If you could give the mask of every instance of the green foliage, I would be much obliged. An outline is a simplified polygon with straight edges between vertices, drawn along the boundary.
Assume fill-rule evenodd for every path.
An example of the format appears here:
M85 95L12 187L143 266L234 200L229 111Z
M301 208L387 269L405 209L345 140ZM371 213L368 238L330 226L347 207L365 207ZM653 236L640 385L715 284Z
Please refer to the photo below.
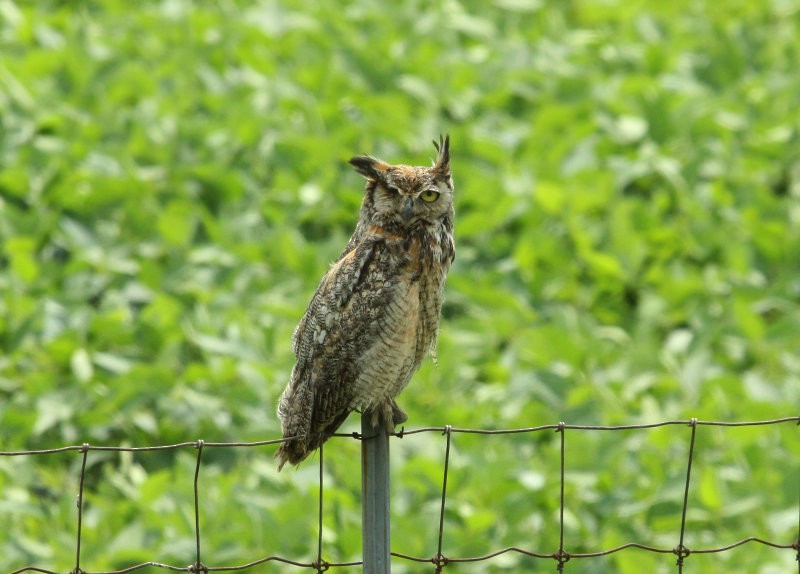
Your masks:
M690 418L749 420L795 415L800 366L800 128L797 118L800 5L795 0L649 3L531 0L313 3L277 0L0 2L0 450L43 448L82 443L143 446L193 440L259 440L279 435L274 407L293 364L289 338L318 279L344 243L356 219L361 181L345 164L350 155L367 152L403 163L427 162L439 132L451 133L457 193L457 258L448 281L437 368L426 364L401 399L413 425L507 428L553 423L619 424ZM642 433L568 433L566 545L571 552L594 551L633 541L676 547L688 435L671 427ZM471 556L513 545L548 553L558 549L558 441L538 434L497 437L456 436L444 544L446 555ZM113 569L152 559L181 564L193 561L192 477L195 454L182 452L90 455L81 565L88 570ZM751 535L792 543L797 532L797 439L786 428L699 429L686 542L690 548L723 545ZM204 555L210 564L236 564L271 554L311 560L316 538L316 470L314 461L278 476L267 448L232 452L207 450L201 475ZM0 459L0 552L8 569L32 564L67 571L73 568L78 455ZM427 434L393 441L393 546L402 553L435 554L443 443ZM326 559L358 559L360 549L358 445L335 439L326 451ZM749 544L725 554L688 557L690 571L777 572L793 564L792 553ZM600 560L569 562L569 572L674 572L674 558L630 549ZM515 572L554 566L512 554L487 563L450 567L459 572ZM413 564L397 562L397 572L415 572Z

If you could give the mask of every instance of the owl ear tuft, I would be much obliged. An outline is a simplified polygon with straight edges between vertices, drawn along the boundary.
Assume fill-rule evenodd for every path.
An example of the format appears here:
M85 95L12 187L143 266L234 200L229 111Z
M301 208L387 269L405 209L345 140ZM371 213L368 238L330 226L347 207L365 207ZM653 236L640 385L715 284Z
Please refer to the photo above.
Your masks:
M382 161L373 157L364 155L365 156L356 156L350 159L349 162L355 169L359 173L370 180L382 181L389 165Z
M450 142L449 133L443 137L440 135L439 141L434 140L433 144L438 152L438 157L434 163L433 168L438 174L444 177L450 177L451 173L450 164Z

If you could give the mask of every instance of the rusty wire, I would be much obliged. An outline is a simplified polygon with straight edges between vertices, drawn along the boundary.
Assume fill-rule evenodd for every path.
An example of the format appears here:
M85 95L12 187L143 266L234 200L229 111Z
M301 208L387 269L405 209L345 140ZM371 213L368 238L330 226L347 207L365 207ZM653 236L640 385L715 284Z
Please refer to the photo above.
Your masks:
M443 470L443 474L439 523L437 552L433 559L436 568L434 573L440 574L443 568L447 565L448 561L446 557L442 554L442 549L446 500L447 484L448 477L452 435L450 425L447 425L442 433L446 436L445 458Z
M564 566L570 557L564 548L564 530L565 486L565 469L566 465L565 461L566 455L565 451L566 437L566 423L559 421L557 430L560 436L560 491L559 514L559 547L554 557L557 561L557 572L563 572Z
M794 550L800 574L800 478L798 482L798 523L797 538L788 544L751 536L727 545L708 548L689 548L684 545L692 468L695 451L696 434L698 426L747 427L793 423L800 426L800 416L767 420L742 422L687 420L673 420L654 423L612 426L567 424L563 422L526 428L496 429L457 428L450 425L404 430L392 434L399 438L422 433L439 433L446 438L436 552L433 556L414 556L398 552L390 553L395 558L412 562L433 564L437 574L450 564L489 561L504 554L513 553L534 558L555 560L557 572L563 572L567 562L573 559L587 559L607 556L629 549L637 549L658 554L673 554L676 558L677 573L681 574L686 560L690 555L722 553L749 543L759 544L780 550ZM319 462L318 536L315 561L307 562L276 555L270 555L239 565L207 566L201 560L200 493L199 483L203 448L241 448L276 445L292 438L250 442L207 442L201 439L166 445L134 447L83 444L36 450L0 451L0 457L35 456L74 451L82 454L77 499L77 523L75 567L69 574L126 574L150 567L191 574L242 571L270 562L282 563L322 573L332 568L362 565L362 561L330 562L323 560L323 451L320 447ZM571 553L566 550L564 533L566 448L566 430L600 431L641 430L666 426L689 426L690 432L678 544L673 548L658 547L632 541L613 548L591 552ZM443 553L448 480L452 439L454 434L497 435L532 433L555 430L560 436L559 547L555 552L547 553L511 546L476 556L448 556ZM195 547L194 563L180 567L152 560L117 570L89 573L81 568L81 550L84 486L88 456L91 451L138 452L172 450L193 447L197 452L193 482ZM32 572L44 574L64 574L32 565L14 570L9 574ZM363 440L359 432L334 436Z

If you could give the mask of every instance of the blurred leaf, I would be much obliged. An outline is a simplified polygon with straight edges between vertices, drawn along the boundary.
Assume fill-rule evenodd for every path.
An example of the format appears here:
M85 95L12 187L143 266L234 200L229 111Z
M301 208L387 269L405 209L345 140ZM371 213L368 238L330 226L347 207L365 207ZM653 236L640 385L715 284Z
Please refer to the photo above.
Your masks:
M85 383L91 379L93 375L93 368L90 356L86 349L80 348L73 352L70 360L72 373L78 381Z
M29 283L35 280L40 275L40 270L35 253L36 249L36 243L33 237L13 237L8 239L4 242L3 251L10 261L10 268L12 272L24 282Z
M43 395L37 402L37 415L36 422L33 428L34 435L40 435L50 430L56 425L63 421L68 420L74 413L73 407L64 401L64 397L56 395Z

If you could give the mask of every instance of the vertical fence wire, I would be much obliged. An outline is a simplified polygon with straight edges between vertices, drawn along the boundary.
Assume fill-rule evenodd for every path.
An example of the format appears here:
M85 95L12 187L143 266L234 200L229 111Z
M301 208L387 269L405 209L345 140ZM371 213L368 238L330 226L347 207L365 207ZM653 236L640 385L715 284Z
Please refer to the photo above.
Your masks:
M559 549L554 557L557 561L557 572L563 572L565 563L569 560L570 556L565 550L564 545L564 522L565 500L565 446L566 424L563 422L559 422L557 431L560 437L560 490L559 513Z
M442 553L444 522L446 504L446 500L452 435L452 428L449 424L444 427L443 433L446 437L445 457L443 471L441 498L438 533L437 552L432 561L436 565L435 573L440 574L442 570L447 564L448 560Z
M313 563L318 572L323 572L328 569L327 563L323 562L322 555L324 504L324 444L319 446L319 461L318 466L319 470L318 509L318 523L317 552L316 561Z
M84 443L81 448L82 455L82 459L79 483L79 491L76 502L77 510L77 531L76 552L75 567L74 571L76 574L81 572L80 566L81 552L82 529L83 503L84 487L86 466L89 449L89 443Z
M201 560L201 547L200 524L199 499L199 490L198 485L204 441L201 439L196 442L197 453L195 470L193 483L194 503L195 530L196 550L196 555L195 562L191 570L194 572L207 572L208 570L203 564Z
M691 418L689 425L691 428L691 434L688 457L686 476L682 509L679 543L675 551L678 557L677 562L678 570L679 574L683 572L684 559L689 556L690 550L684 545L684 541L690 484L692 465L694 454L697 424L697 418Z
M795 561L797 562L798 574L800 574L800 466L798 466L797 474L798 492L798 524L797 537L794 546L796 551L795 556ZM800 429L800 420L799 418L797 425Z

